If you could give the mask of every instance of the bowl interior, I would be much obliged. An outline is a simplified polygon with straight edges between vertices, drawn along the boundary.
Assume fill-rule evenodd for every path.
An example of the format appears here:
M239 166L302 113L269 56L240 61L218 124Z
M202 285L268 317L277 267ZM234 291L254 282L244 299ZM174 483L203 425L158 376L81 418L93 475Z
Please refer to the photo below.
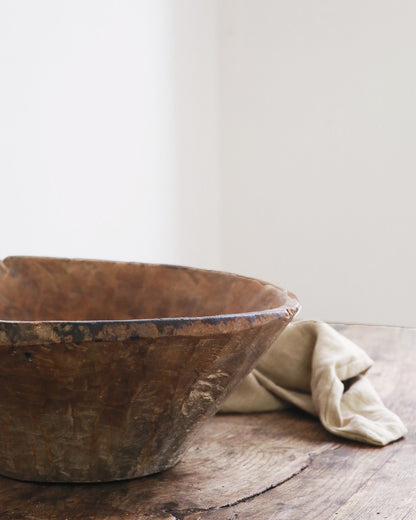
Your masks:
M226 273L173 266L132 263L28 257L9 257L0 264L0 320L11 321L56 321L120 320L180 317L195 317L243 313L276 308L284 303L285 293L274 286L251 279Z

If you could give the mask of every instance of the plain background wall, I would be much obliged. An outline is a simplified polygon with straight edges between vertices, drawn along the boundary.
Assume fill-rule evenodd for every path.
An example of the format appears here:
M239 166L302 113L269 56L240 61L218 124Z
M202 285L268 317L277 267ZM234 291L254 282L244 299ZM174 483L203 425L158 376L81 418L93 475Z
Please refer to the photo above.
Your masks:
M340 2L323 0L287 1L226 0L219 2L220 73L220 156L223 183L222 244L224 268L254 275L290 288L297 294L303 305L302 317L377 323L416 325L416 306L413 300L416 289L415 203L416 139L416 2L388 0Z
M180 263L219 267L219 179L217 129L217 40L217 11L215 2L195 1L77 0L65 1L45 0L0 0L0 186L2 191L0 257L15 254L44 255Z
M0 0L0 185L2 194L0 256L27 254L177 263L233 271L256 276L292 289L304 304L301 317L331 320L416 325L412 297L416 287L414 231L416 100L416 3L383 0L358 2L245 0L63 1Z

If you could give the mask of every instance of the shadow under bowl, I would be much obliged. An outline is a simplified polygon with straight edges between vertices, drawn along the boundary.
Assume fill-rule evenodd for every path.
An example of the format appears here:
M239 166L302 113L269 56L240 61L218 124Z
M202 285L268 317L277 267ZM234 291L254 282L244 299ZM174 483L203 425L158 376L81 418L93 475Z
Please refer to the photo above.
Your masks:
M300 308L297 299L286 291L261 281L227 273L164 265L34 257L8 257L0 265L0 474L22 480L49 482L99 482L135 478L164 470L177 463L204 419L215 414L231 391L247 374Z

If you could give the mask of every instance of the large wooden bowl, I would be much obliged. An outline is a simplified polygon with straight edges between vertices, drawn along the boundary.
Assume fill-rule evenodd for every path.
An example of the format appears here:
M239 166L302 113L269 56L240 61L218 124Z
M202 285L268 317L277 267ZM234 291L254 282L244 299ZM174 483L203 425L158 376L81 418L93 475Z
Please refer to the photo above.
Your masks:
M9 257L0 264L0 474L24 480L55 482L95 482L134 478L161 471L174 465L180 458L204 418L213 415L233 388L252 368L257 360L297 312L299 305L295 297L286 291L260 281L226 273L163 265L28 257Z

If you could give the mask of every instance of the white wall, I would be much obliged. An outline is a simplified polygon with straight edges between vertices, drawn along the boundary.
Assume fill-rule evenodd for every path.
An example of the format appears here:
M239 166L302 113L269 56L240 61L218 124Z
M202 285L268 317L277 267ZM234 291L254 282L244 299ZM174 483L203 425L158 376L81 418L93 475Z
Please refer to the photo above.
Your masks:
M216 69L216 5L202 1L179 1L77 0L57 2L53 0L0 0L0 183L2 194L0 208L0 257L21 254L123 259L175 263L191 263L218 267L218 207L219 203L216 111L217 79L211 72Z
M220 119L221 160L224 200L222 218L223 227L223 267L260 277L291 288L303 303L302 317L377 323L416 325L416 307L412 299L416 289L416 248L414 239L416 216L415 192L416 152L416 2L388 0L341 2L323 0L285 1L224 0L219 2L220 38Z
M221 188L218 133L219 127L218 94L219 88L218 67L217 6L215 1L209 0L171 0L174 41L172 60L174 99L174 138L177 216L176 243L178 250L178 263L216 269L221 269L220 233L222 224L220 220Z
M72 0L0 0L0 258L15 253L176 263L223 269L258 276L294 290L303 304L303 318L416 325L412 295L416 288L414 230L415 219L416 123L416 3L408 1L366 0L360 2L248 0Z

